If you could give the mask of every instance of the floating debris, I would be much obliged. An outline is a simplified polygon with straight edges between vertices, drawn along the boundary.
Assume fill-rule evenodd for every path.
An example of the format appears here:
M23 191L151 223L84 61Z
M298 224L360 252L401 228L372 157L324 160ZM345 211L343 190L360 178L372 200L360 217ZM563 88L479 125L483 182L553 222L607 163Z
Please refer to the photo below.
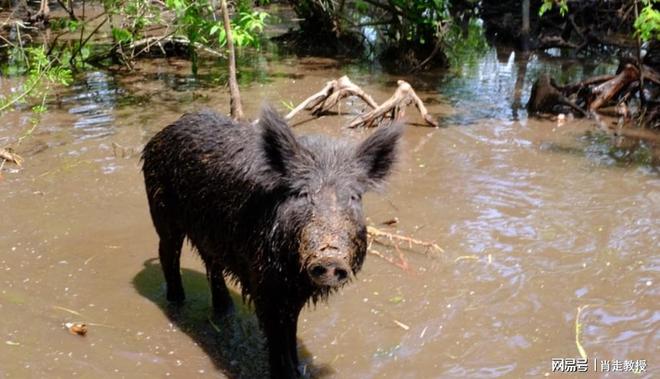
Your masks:
M390 226L397 224L399 221L398 217L393 217L393 218L383 221L381 224L385 225Z
M22 157L15 153L13 151L11 148L0 148L0 159L2 159L4 165L4 161L8 161L17 165L20 166L22 165L23 159Z
M580 336L582 328L582 324L580 322L580 317L582 310L586 309L591 304L587 304L587 305L580 307L577 308L577 311L575 323L575 340L578 352L583 359L587 359L587 354L585 350L580 342Z
M398 326L407 331L407 330L411 329L409 328L411 327L395 319L392 321Z
M86 335L88 331L87 326L85 323L80 323L68 322L64 324L71 334L77 335L84 336Z

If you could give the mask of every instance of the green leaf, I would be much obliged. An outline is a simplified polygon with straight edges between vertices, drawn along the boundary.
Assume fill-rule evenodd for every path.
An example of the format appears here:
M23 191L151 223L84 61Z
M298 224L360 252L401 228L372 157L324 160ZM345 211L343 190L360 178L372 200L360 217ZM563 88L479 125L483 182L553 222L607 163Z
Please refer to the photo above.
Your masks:
M132 33L128 30L123 28L112 28L112 35L114 40L120 43L128 43L132 41L133 37Z

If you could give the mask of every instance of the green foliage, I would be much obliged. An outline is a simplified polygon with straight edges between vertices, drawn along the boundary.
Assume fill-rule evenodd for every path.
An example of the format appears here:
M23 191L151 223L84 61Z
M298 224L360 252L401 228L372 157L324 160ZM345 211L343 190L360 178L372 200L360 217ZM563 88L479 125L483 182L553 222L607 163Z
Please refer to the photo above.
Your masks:
M113 38L116 43L129 43L142 37L145 29L149 26L158 24L162 21L159 7L153 2L149 0L104 0L103 4L106 12L110 17L115 16L122 21L119 26L111 25Z
M28 61L26 62L29 68L29 78L36 80L46 80L46 86L57 83L57 84L68 85L72 82L72 73L69 67L64 64L60 64L58 60L49 58L46 54L45 46L40 46L38 47L30 47L25 49L27 53Z
M112 27L112 35L114 40L119 43L127 43L131 42L134 38L134 36L132 32L127 29L119 27Z
M241 47L248 46L259 47L261 42L258 37L263 31L267 17L269 16L266 12L256 11L239 12L231 21L231 26L233 41L236 46ZM226 34L223 23L219 22L212 26L209 32L210 35L218 34L218 42L220 46L226 46Z
M4 112L12 106L19 103L24 103L37 98L41 99L40 104L32 108L37 113L45 111L45 101L50 92L52 86L56 84L65 85L69 85L72 80L72 73L70 68L67 63L62 64L60 60L56 58L48 58L45 46L38 46L40 47L16 48L21 53L15 53L17 58L12 61L12 71L16 74L26 74L26 79L18 90L8 98L0 97L0 113Z
M448 4L445 0L419 0L415 1L401 0L391 0L390 3L403 15L399 22L391 24L387 31L391 38L398 41L402 40L419 42L421 44L429 43L441 38L441 23L449 19Z
M546 12L551 10L555 4L558 5L560 14L561 16L565 16L568 12L568 0L544 0L539 10L539 16L543 16Z
M53 31L57 31L66 30L72 33L78 30L83 23L77 20L72 20L68 18L55 18L48 22L50 26Z
M644 6L634 24L635 30L643 41L648 41L654 38L660 40L660 11L654 9L653 4L660 3L660 0L641 0Z
M221 19L216 20L213 8L207 0L166 0L167 8L175 12L176 17L175 24L177 31L185 36L193 43L200 42L205 45L213 46L216 42L219 46L224 46L226 42L226 35L223 23ZM232 34L234 42L237 46L249 46L258 47L260 43L258 36L263 30L268 13L258 11L251 11L245 2L239 2L239 11L231 21Z
M465 34L458 25L452 25L444 39L445 52L449 61L451 67L458 67L464 64L472 65L476 63L480 57L484 55L489 49L489 45L486 39L483 27L479 20L471 19Z
M653 39L653 38L660 39L660 11L654 8L654 4L660 3L660 0L640 0L639 3L643 6L638 16L634 22L634 26L636 33L643 41L647 41ZM539 10L539 15L542 16L548 11L552 9L554 5L558 5L561 16L565 16L568 12L568 0L544 0Z

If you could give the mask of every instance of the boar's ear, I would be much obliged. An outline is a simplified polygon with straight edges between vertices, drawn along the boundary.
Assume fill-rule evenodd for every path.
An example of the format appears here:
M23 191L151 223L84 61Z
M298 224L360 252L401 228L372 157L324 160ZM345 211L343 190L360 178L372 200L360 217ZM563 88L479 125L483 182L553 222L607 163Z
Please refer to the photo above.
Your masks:
M403 125L396 122L388 126L382 126L366 139L357 147L355 155L361 169L360 178L366 185L368 190L377 187L382 184L390 173L397 158L400 141L403 131Z
M305 152L303 147L299 144L292 131L284 119L270 106L263 106L259 122L261 129L261 143L264 153L265 158L271 169L283 176L287 176Z

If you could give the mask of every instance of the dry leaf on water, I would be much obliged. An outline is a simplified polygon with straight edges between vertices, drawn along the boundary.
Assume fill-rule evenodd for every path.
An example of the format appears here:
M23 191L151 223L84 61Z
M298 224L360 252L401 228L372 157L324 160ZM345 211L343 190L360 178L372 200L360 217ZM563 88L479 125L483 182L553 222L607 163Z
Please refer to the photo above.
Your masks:
M77 335L84 336L87 334L88 328L87 330L87 325L84 323L78 323L68 322L64 324L67 328L71 334Z

